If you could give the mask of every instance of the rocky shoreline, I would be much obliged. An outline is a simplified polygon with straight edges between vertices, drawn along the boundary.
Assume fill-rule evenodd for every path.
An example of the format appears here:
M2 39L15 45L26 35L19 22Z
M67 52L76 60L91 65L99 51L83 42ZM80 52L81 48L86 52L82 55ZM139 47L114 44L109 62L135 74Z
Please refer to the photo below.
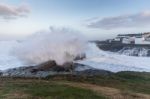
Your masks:
M76 75L87 76L104 75L109 75L113 73L108 71L96 69L89 66L84 65L77 63L73 63L72 66L73 64L72 68L68 67L57 66L51 62L47 62L36 66L21 67L15 68L14 68L3 71L0 72L1 77L28 77L30 78L35 77L39 77L44 78L48 76L59 75Z
M148 44L129 44L115 43L110 43L103 41L98 41L100 42L96 41L95 40L96 45L101 49L105 51L108 51L117 53L126 55L131 56L137 56L137 57L141 56L146 57L150 57L150 45Z

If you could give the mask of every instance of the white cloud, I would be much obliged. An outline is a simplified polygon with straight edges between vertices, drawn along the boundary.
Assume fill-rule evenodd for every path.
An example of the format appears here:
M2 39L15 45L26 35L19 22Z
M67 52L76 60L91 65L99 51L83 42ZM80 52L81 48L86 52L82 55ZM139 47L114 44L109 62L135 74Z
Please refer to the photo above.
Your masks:
M141 27L145 27L150 25L150 13L149 11L145 11L145 12L138 13L136 14L124 15L111 17L107 17L102 19L97 19L90 21L89 22L87 26L91 28L96 28L105 29L109 29L124 28L131 28L136 27L134 28Z
M27 15L30 11L29 7L25 5L16 6L12 5L4 4L5 3L0 3L0 18L7 20L10 19L16 19L20 17L27 16Z

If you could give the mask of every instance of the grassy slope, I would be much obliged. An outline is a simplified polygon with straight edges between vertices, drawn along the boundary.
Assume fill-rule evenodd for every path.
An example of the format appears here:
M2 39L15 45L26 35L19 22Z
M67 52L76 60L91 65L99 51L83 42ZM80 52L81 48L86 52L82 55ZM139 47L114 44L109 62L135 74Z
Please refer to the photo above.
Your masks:
M84 76L80 77L70 75L66 75L50 76L43 80L33 79L22 79L18 78L13 80L9 78L8 79L4 78L4 80L0 80L0 99L105 99L104 96L109 94L109 92L114 91L109 95L112 95L116 93L122 95L126 97L131 97L127 99L141 99L139 95L145 95L150 95L150 73L129 72L119 72L121 73L114 74L107 76L100 76L88 77ZM101 90L105 88L106 86L106 90ZM146 99L150 99L150 97L148 96L148 98ZM137 93L139 94L134 94Z
M150 94L150 73L140 72L142 73L138 72L121 72L107 76L101 76L87 77L83 76L78 77L74 76L75 77L67 76L62 76L61 79L62 78L69 81L81 82L94 84L104 86L111 87L119 89L126 91L138 92L141 93ZM47 78L51 79L54 77L49 77ZM56 78L57 79L56 75L54 78ZM59 77L60 79L60 75Z
M66 85L59 84L49 81L48 82L43 80L41 80L27 79L29 80L21 79L22 80L18 79L14 80L10 79L6 80L6 79L1 82L0 89L0 99L106 99L100 95L99 95L94 92L90 90L77 87L74 87Z

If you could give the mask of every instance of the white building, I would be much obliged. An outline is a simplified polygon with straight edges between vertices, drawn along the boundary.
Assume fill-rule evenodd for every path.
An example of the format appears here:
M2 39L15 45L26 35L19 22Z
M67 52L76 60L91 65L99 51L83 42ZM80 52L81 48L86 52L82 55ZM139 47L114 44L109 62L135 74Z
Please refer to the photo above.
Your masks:
M126 34L118 35L117 38L117 42L119 37L120 39L120 41L124 44L150 44L150 32L146 32L148 33L134 34Z

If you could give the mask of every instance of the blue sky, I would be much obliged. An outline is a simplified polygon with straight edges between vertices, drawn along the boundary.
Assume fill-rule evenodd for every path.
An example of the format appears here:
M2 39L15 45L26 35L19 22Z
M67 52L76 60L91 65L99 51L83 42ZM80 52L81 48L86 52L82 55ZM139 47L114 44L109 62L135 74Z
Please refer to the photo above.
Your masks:
M40 30L47 29L51 26L60 27L68 27L82 32L86 35L92 38L102 38L111 37L119 33L143 32L145 32L150 31L150 5L149 7L150 1L148 0L0 0L0 36L5 39L12 38L29 35L35 32ZM21 9L23 10L18 10ZM139 24L141 25L136 25Z

